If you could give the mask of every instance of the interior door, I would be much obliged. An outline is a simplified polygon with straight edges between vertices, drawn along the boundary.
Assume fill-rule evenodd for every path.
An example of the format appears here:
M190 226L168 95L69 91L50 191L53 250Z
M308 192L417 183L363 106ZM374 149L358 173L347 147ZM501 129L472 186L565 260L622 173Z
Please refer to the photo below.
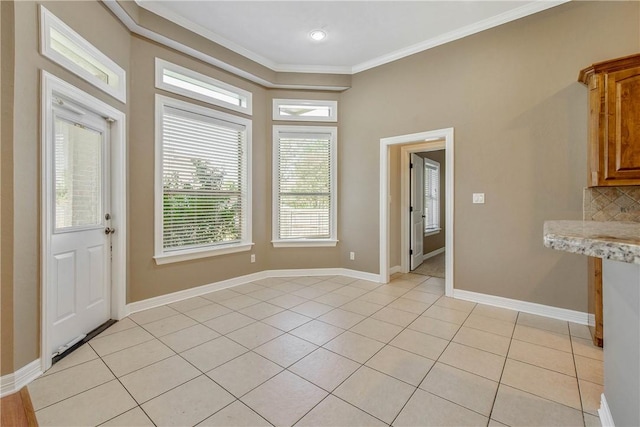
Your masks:
M109 190L108 125L105 119L71 104L59 100L53 107L53 138L49 138L51 160L48 190L53 192L49 209L50 250L48 255L47 308L50 330L50 355L60 351L68 344L75 342L110 318L110 237L108 226Z
M424 159L412 152L411 157L410 182L411 192L410 201L411 205L410 214L411 233L410 240L410 269L415 270L423 261L423 246L424 224Z

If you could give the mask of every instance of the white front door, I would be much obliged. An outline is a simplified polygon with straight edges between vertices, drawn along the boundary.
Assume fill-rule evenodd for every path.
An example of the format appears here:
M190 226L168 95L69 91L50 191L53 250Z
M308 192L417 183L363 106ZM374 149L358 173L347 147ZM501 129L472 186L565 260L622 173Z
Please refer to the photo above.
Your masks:
M423 247L424 225L424 159L413 153L411 155L410 184L411 188L410 205L411 206L410 213L411 234L410 238L411 264L410 269L415 270L423 261Z
M108 173L109 169L108 124L105 119L68 102L57 99L53 107L53 138L47 138L51 162L46 191L52 191L51 206L46 207L49 213L50 249L47 259L49 275L45 278L48 291L47 312L50 329L49 354L56 353L67 344L83 336L110 319L111 270L109 207L110 196Z

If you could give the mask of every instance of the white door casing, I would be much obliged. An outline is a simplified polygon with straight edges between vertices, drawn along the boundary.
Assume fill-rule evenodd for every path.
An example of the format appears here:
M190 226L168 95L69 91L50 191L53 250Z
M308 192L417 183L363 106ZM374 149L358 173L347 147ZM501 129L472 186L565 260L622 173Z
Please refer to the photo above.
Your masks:
M423 247L424 213L424 160L416 154L411 153L410 182L410 197L411 201L410 216L411 231L410 240L411 270L415 270L423 261Z

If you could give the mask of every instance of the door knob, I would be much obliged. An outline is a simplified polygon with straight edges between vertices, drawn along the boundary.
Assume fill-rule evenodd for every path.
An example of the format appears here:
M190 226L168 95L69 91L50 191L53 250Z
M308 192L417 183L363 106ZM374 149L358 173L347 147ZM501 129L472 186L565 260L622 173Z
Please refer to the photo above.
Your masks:
M106 227L104 231L106 235L107 235L115 233L115 229L114 228Z

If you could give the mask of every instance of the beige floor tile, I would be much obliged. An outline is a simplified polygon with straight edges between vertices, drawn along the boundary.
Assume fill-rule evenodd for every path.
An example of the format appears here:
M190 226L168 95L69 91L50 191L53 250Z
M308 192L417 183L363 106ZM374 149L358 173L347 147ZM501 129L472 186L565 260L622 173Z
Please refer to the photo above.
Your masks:
M202 375L171 390L143 404L142 408L156 425L171 426L189 426L194 425L206 419L222 408L234 401L234 397L205 375Z
M213 369L246 352L246 348L225 337L220 337L180 353L183 357L203 372Z
M266 381L282 371L281 367L259 355L252 352L248 352L208 372L207 375L237 397L240 397Z
M318 386L330 392L332 391L350 375L362 365L323 348L320 348L315 351L293 365L288 369L292 372L304 378Z
M331 324L331 325L345 329L349 329L365 319L365 316L361 315L348 311L340 309L335 309L319 317L318 320Z
M360 363L364 363L385 345L381 342L348 331L335 338L324 345L325 348L355 361Z
M428 358L434 360L438 359L448 344L448 341L434 336L411 330L405 329L388 344L402 349Z
M270 422L276 426L292 425L323 399L327 396L327 392L307 381L287 371L284 371L241 398L244 403Z
M213 303L208 305L191 310L184 313L186 315L197 321L202 323L229 313L233 310L217 303ZM244 296L232 298L232 299L239 298L244 298Z
M241 294L230 289L223 289L216 291L200 296L203 298L213 302L218 302L233 298L241 295Z
M187 299L170 304L167 306L173 309L183 313L189 311L208 305L212 303L212 301L206 299L201 297L195 297Z
M281 307L267 303L268 302L262 302L245 308L238 311L240 313L248 316L252 318L257 320L261 320L265 318L273 315L283 311L284 309Z
M305 286L290 282L283 282L276 285L271 286L272 289L275 289L280 291L289 293L290 292L294 292L301 289L305 288Z
M101 357L144 342L149 341L154 339L153 335L142 328L138 326L126 330L102 337L95 338L89 341L89 343L96 353Z
M603 362L598 360L584 357L582 356L576 355L574 356L578 378L591 382L604 385Z
M416 388L396 379L366 367L361 367L335 390L333 394L387 423L391 423L407 401Z
M334 307L339 307L353 300L355 298L332 292L327 294L326 294L314 299L314 301Z
M327 280L322 282L312 285L312 287L328 292L332 292L343 287L344 285L336 283L330 280Z
M74 396L36 412L37 421L40 426L70 426L70 415L72 415L72 424L83 426L100 424L128 411L136 406L136 403L126 390L117 380L113 380L80 394Z
M406 351L392 346L385 346L366 363L367 366L415 386L418 386L435 362L432 360Z
M510 347L508 357L512 359L516 360L561 373L567 375L575 377L576 374L573 355L562 351L517 340L513 340Z
M240 285L232 287L233 291L234 291L245 295L250 293L265 289L265 287L260 285L256 283L247 283L245 284Z
M123 426L132 427L156 427L153 423L142 410L140 407L136 407L116 417L111 419L107 422L101 425L101 427L125 427Z
M28 387L33 406L36 411L102 384L106 383L116 378L100 359L96 359L53 374L41 377L30 383Z
M558 334L569 335L568 322L550 318L532 314L520 312L518 318L517 323L521 325L527 326L550 331Z
M431 304L402 297L400 297L388 305L388 307L410 312L415 314L420 315L431 306Z
M492 419L490 419L489 422L488 427L509 427L504 424Z
M260 322L256 322L228 334L226 336L250 349L252 349L263 344L268 341L284 333L278 329L266 324Z
M508 338L512 337L515 324L510 322L506 322L492 318L483 316L475 313L471 313L464 323L464 326L503 336Z
M578 426L583 424L582 412L566 406L501 384L499 387L496 399L492 413L492 418L504 424L515 427L518 426Z
M143 403L200 375L200 371L194 367L181 357L176 355L131 373L120 378L121 382L139 404Z
M598 412L597 412L600 407L601 401L601 396L604 391L604 386L583 380L579 380L580 393L582 404L582 408L583 412L586 412L595 416L598 416Z
M402 331L402 328L398 326L371 318L367 318L350 329L350 331L386 343L390 341Z
M424 312L423 316L431 317L439 320L457 324L462 325L468 316L467 313L439 306L433 305Z
M388 284L384 285L382 285L375 289L375 292L378 293L391 296L398 298L407 293L410 289L403 288L401 287L391 286Z
M297 313L286 310L266 318L262 320L262 322L268 324L286 332L296 328L312 320L311 318L302 315Z
M382 305L386 305L396 300L397 297L390 295L374 291L372 291L361 296L356 299L376 304Z
M373 289L377 288L377 286L373 288L369 289L361 287L362 281L358 281L353 283L348 286L343 287L334 291L334 293L342 295L349 297L356 298L360 297L368 292ZM357 286L360 284L361 286Z
M433 335L446 340L451 340L455 335L459 329L460 325L443 321L425 316L420 316L408 326L409 329L428 334Z
M588 326L574 323L569 321L569 331L571 336L574 337L590 340L592 340L591 332Z
M503 367L505 362L505 358L492 353L487 352L453 342L451 342L438 361L463 370L467 371L494 381L499 381L501 376Z
M314 299L319 297L329 292L321 289L319 289L310 287L306 287L291 293L294 295L305 298L310 299Z
M303 285L308 287L320 282L321 282L326 279L326 277L318 276L296 276L294 277L288 278L291 282Z
M341 309L365 316L370 316L378 311L384 307L382 305L376 304L358 299L341 306Z
M288 367L313 351L319 347L309 342L289 334L284 334L254 349L255 352L261 355L283 367Z
M201 324L197 324L190 327L161 337L160 340L174 351L179 353L211 340L220 336L220 334Z
M463 325L453 339L453 341L462 344L482 350L502 356L506 356L508 351L511 340L509 338L481 330L471 328Z
M261 300L245 295L239 295L239 296L224 300L218 303L232 310L239 310L261 302Z
M212 319L203 323L206 326L221 334L225 335L226 334L242 328L255 322L255 320L249 317L236 312L231 312L231 313Z
M418 290L424 292L433 293L434 295L443 296L445 287L444 279L436 278L429 278L428 280L418 285L414 290Z
M263 301L268 301L274 298L284 295L285 293L279 290L266 288L259 290L255 291L248 294L247 295L253 298L259 299Z
M92 349L90 345L82 345L70 354L66 356L55 364L42 375L43 377L84 363L98 358L96 352Z
M584 419L585 427L602 427L602 425L600 420L598 416L592 415L587 413L583 413Z
M373 314L371 318L402 327L406 327L414 321L418 316L417 314L389 307L385 307Z
M343 276L334 276L331 280L332 282L340 284L344 286L358 281L358 279L355 279L351 277ZM372 282L364 281L370 283L374 284L376 283Z
M198 427L227 427L231 426L238 427L269 427L272 425L254 411L239 401L236 401L213 415L198 425Z
M109 335L129 329L133 328L138 326L138 324L134 322L128 317L120 320L113 324L108 328L101 333L96 337L94 339L105 337Z
M550 400L578 409L581 409L580 395L576 378L528 364L517 361L511 359L507 359L502 377L501 383L538 396Z
M270 304L276 305L286 309L289 309L293 307L308 301L307 299L294 295L286 294L279 297L269 300ZM295 286L299 285L289 284Z
M379 283L361 279L354 281L347 284L351 287L353 287L358 288L367 291L371 291L377 288L382 285Z
M487 424L488 419L477 413L469 410L425 391L419 389L411 398L393 424L395 426L483 426Z
M179 315L169 317L146 324L142 327L156 337L161 337L168 334L184 329L197 324L195 320L182 314L177 314Z
M334 309L335 308L329 305L323 304L313 301L308 301L301 304L291 308L290 310L309 317L314 318L318 317Z
M477 304L473 311L473 313L483 316L507 322L514 323L516 322L518 315L518 311L497 307L481 304Z
M317 345L323 345L345 331L343 329L315 320L313 320L305 324L290 331L289 333L298 337L304 339Z
M405 278L399 278L391 281L386 285L388 286L402 288L408 290L410 290L414 288L419 284L413 281L409 280Z
M297 423L295 427L355 427L386 426L386 424L348 403L332 395L330 395L314 408Z
M603 348L594 345L591 339L584 339L576 337L572 337L572 341L573 353L577 355L582 356L589 358L598 360L603 361L604 358L603 353Z
M435 305L443 307L457 310L462 311L467 313L471 313L474 309L476 307L476 303L444 296L440 297L435 303Z
M516 324L513 336L513 338L523 341L548 347L567 352L572 352L571 342L569 336L527 326Z
M118 378L136 370L172 356L176 353L159 340L155 339L105 356L103 360Z
M493 404L498 387L498 383L465 371L440 363L436 363L434 367L430 370L424 381L420 384L420 388L457 404L486 416L490 415Z
M435 303L440 297L431 293L425 292L418 290L412 290L402 296L403 298L417 301L431 305Z
M145 310L131 314L129 318L138 324L141 325L172 316L180 313L173 309L168 306L160 306L154 308Z

